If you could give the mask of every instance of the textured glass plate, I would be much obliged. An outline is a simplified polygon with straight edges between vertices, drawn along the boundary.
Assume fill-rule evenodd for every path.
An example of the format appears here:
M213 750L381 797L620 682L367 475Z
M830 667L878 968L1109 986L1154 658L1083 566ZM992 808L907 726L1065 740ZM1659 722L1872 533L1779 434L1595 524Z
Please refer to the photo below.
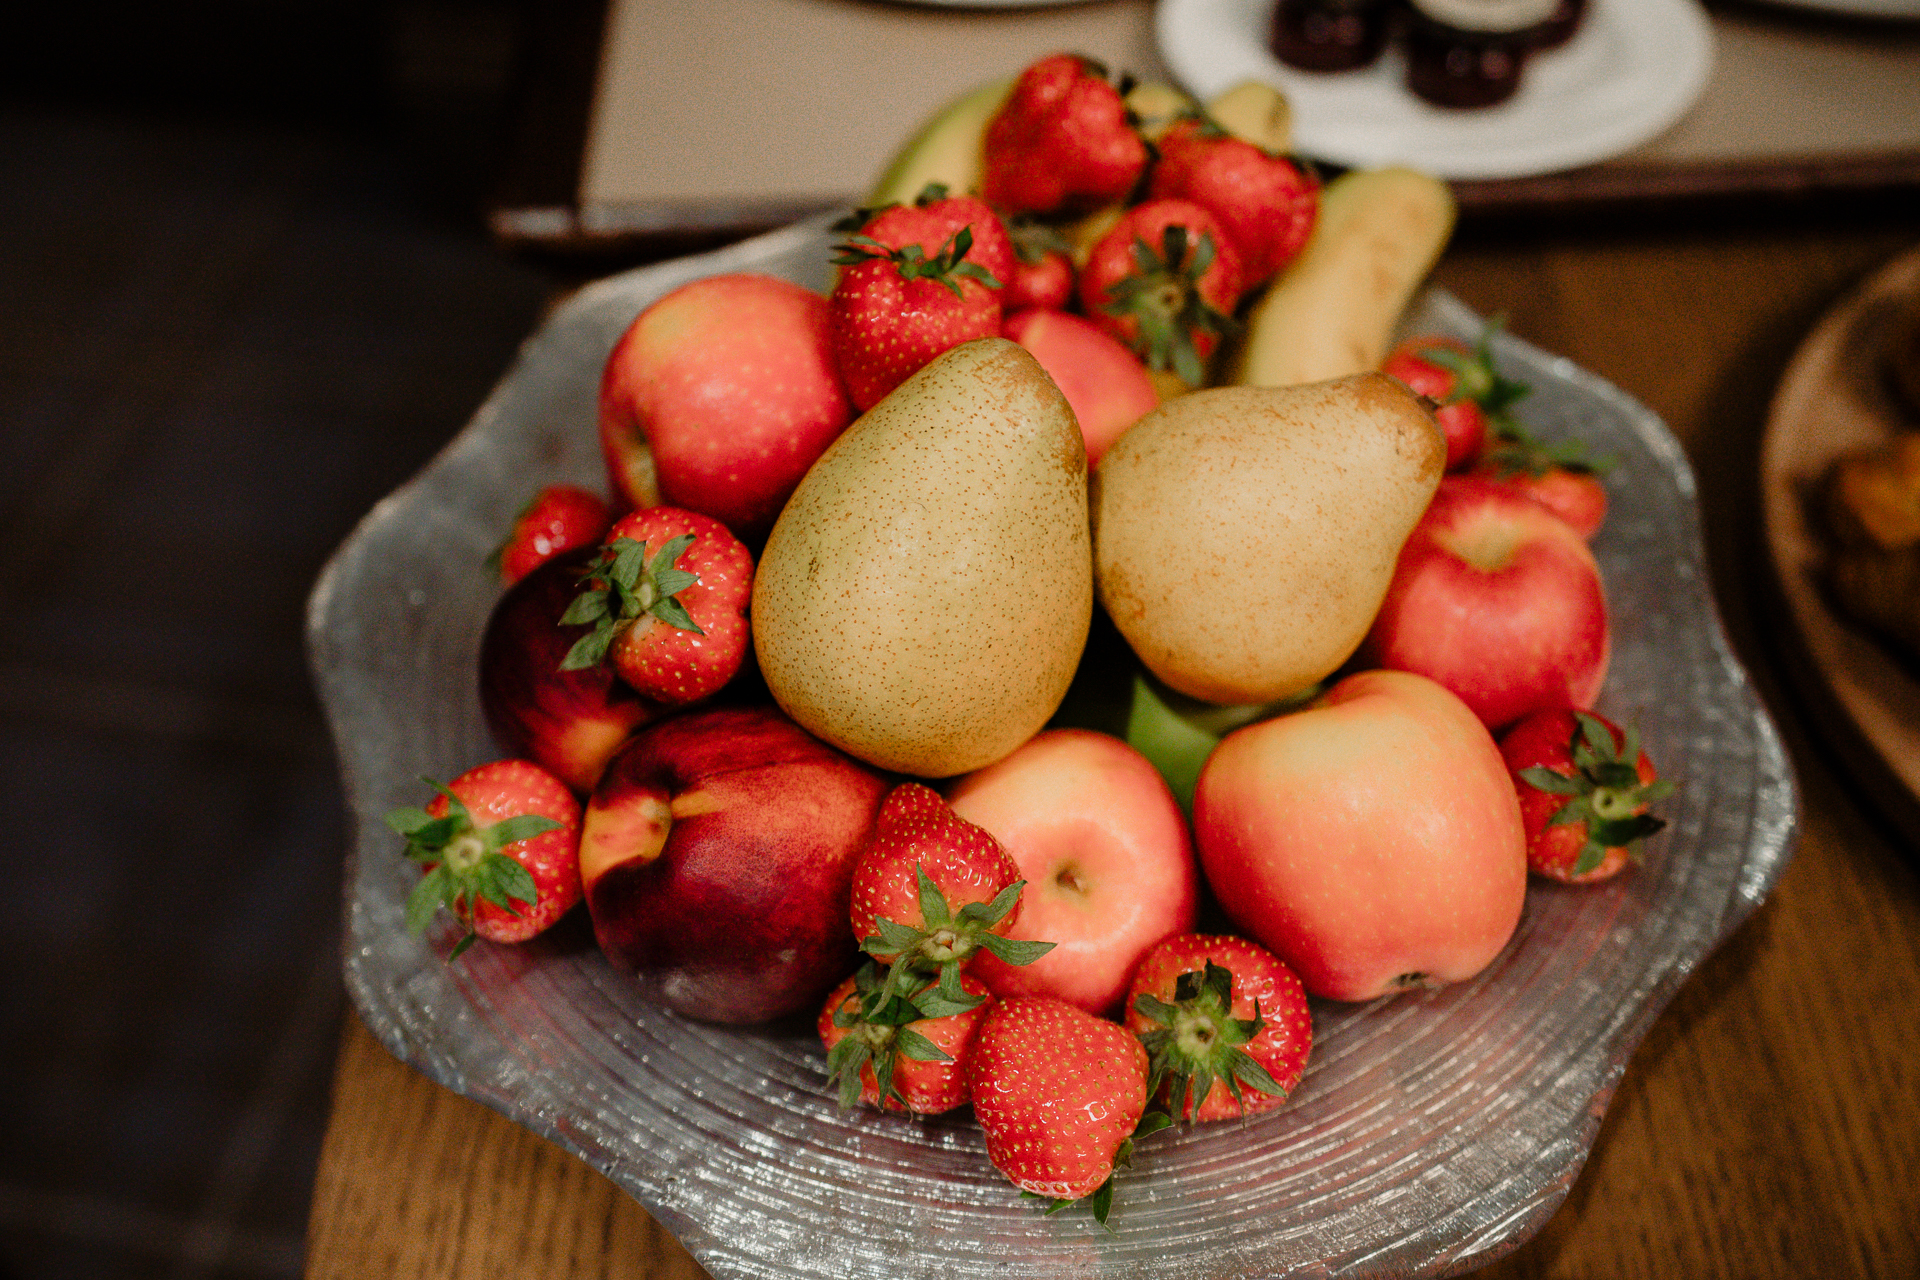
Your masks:
M988 1165L978 1131L964 1114L923 1121L837 1111L826 1090L822 1055L807 1028L737 1031L690 1023L646 1003L600 958L578 917L522 949L479 944L453 966L443 962L452 931L409 938L402 903L415 875L379 815L421 797L420 774L444 778L496 754L478 709L475 670L479 634L498 589L481 561L538 482L603 483L593 429L598 372L615 339L646 302L690 278L725 270L764 270L823 288L828 236L822 219L707 255L620 275L581 291L555 312L469 427L421 475L377 506L328 565L310 600L310 656L338 744L355 833L346 868L345 977L359 1015L397 1057L585 1158L648 1207L716 1277L1213 1277L1448 1274L1486 1262L1538 1230L1569 1191L1634 1046L1686 975L1762 901L1789 858L1797 821L1794 784L1775 732L1726 646L1708 592L1691 475L1675 440L1651 413L1597 378L1508 336L1497 340L1502 367L1535 385L1524 418L1546 436L1575 432L1622 460L1611 480L1614 511L1597 544L1616 619L1615 657L1603 709L1638 721L1649 751L1681 785L1643 866L1598 889L1534 885L1515 940L1479 979L1365 1006L1317 1005L1315 1053L1290 1107L1255 1119L1154 1136L1118 1182L1111 1235L1079 1209L1044 1218ZM1455 301L1432 296L1421 323L1470 335L1479 322Z

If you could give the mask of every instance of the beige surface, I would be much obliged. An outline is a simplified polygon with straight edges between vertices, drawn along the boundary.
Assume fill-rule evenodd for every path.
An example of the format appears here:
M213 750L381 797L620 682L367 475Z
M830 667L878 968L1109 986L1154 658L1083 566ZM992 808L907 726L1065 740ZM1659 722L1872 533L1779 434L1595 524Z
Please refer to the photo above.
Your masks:
M1168 75L1154 50L1151 0L1119 0L1028 10L917 7L866 0L702 0L689 4L613 0L598 99L582 169L582 228L700 224L845 201L865 193L894 149L926 116L956 95L1058 49L1080 50L1145 78ZM1841 23L1759 9L1714 14L1717 59L1707 90L1687 118L1628 158L1675 163L1920 151L1920 25Z
M609 205L717 201L820 203L864 194L901 140L943 103L988 80L1010 74L1040 56L1063 49L1085 53L1141 76L1166 77L1153 46L1149 0L1118 0L1081 6L1027 10L960 10L841 0L701 0L686 4L613 0L598 104L584 162L582 212Z

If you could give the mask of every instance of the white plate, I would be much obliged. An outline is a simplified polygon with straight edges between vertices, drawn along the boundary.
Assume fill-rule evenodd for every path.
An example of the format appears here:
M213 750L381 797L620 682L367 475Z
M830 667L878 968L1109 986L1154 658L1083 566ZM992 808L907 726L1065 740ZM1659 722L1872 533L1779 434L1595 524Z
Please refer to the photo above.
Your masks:
M1444 178L1467 179L1518 177L1577 167L1615 156L1657 135L1680 118L1703 90L1713 61L1711 29L1695 0L1593 0L1578 32L1564 47L1530 58L1518 93L1504 104L1482 109L1447 110L1425 104L1404 88L1404 56L1393 46L1366 70L1334 73L1303 72L1283 66L1267 49L1267 30L1275 0L1162 0L1155 16L1160 54L1183 87L1204 100L1248 78L1278 86L1293 105L1296 149L1350 167L1407 164Z

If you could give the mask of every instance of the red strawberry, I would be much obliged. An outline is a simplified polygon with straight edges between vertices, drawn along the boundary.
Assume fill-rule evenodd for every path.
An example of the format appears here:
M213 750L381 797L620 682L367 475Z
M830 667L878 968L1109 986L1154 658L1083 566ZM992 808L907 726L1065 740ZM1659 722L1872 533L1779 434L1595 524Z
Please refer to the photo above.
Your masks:
M1188 118L1172 125L1158 141L1159 155L1148 190L1151 198L1181 198L1197 203L1213 213L1240 254L1243 289L1249 289L1272 277L1298 254L1312 230L1318 214L1319 184L1313 174L1285 156L1271 154L1204 119Z
M1471 358L1471 349L1464 343L1448 337L1431 336L1408 339L1397 346L1382 363L1382 371L1439 405L1434 415L1445 434L1447 445L1445 470L1454 473L1476 462L1484 450L1488 434L1487 414L1476 401L1459 391L1460 376L1435 358Z
M1643 839L1666 825L1646 810L1675 791L1672 781L1661 779L1631 728L1624 731L1593 712L1564 709L1534 713L1508 730L1499 743L1502 754L1514 778L1528 840L1527 858L1530 870L1556 880L1581 883L1610 878L1639 855Z
M736 536L714 518L678 508L652 507L630 513L613 526L601 553L581 579L584 588L560 620L563 625L593 625L561 662L563 671L587 668L610 658L620 677L645 697L672 706L685 706L719 691L741 667L750 637L747 615L753 576L752 556Z
M837 1083L843 1109L860 1102L887 1110L926 1115L952 1110L970 1101L965 1070L976 1029L994 998L984 985L968 975L959 975L959 999L932 981L909 997L888 992L885 969L870 960L832 992L817 1019L817 1030L828 1053L829 1077Z
M1029 219L1017 219L1007 227L1015 253L1015 262L1002 294L1003 313L1007 315L1026 309L1064 310L1074 296L1074 270L1069 242L1055 227Z
M997 334L1002 314L999 291L1013 267L1014 253L1003 226L993 211L973 197L941 197L922 205L888 207L874 214L840 246L833 261L844 268L829 298L829 339L837 368L856 408L863 412L932 359L961 342Z
M1130 983L1125 1026L1139 1036L1148 1053L1150 1095L1169 1102L1175 1117L1206 1121L1269 1110L1282 1105L1302 1073L1312 1045L1312 1023L1303 985L1292 969L1266 949L1239 937L1179 934L1160 941L1143 958Z
M1104 1223L1111 1203L1113 1169L1127 1161L1147 1103L1147 1054L1137 1039L1123 1028L1049 996L1005 999L988 1010L976 1034L966 1073L976 1116L983 1128L989 1159L1017 1188L1052 1201L1054 1209L1090 1195L1095 1218Z
M1521 492L1550 509L1590 540L1603 524L1610 504L1602 474L1612 466L1611 459L1589 457L1584 442L1573 439L1547 444L1511 423L1495 427L1496 438L1472 469Z
M854 867L849 916L854 935L873 956L896 966L896 993L915 975L935 971L953 974L982 947L1012 964L1030 963L1053 945L1002 938L1015 921L1022 882L1016 861L989 832L955 815L939 793L919 782L896 785L881 805L870 840Z
M1397 345L1382 364L1382 370L1441 406L1436 414L1449 443L1445 470L1452 472L1474 465L1480 458L1490 437L1520 431L1508 412L1512 405L1530 392L1526 385L1503 377L1494 369L1491 342L1500 325L1497 320L1486 327L1476 346L1445 335L1414 335Z
M572 549L599 544L613 520L608 504L596 494L574 486L554 485L543 488L517 515L507 538L489 559L509 587L538 566Z
M1220 339L1235 328L1231 315L1241 293L1241 269L1237 252L1212 213L1189 201L1157 198L1130 209L1094 244L1078 280L1082 310L1142 357L1151 369L1171 369L1191 387L1205 383L1205 362Z
M583 897L577 859L581 825L580 804L563 782L529 760L510 759L473 767L444 786L427 780L439 793L424 809L402 808L386 814L386 825L407 838L406 855L423 865L425 876L407 900L409 930L420 934L441 905L449 908L470 929L448 956L456 959L477 936L504 943L526 941L554 923Z
M1131 123L1121 92L1108 82L1106 68L1093 60L1065 52L1040 59L1021 73L1004 105L989 123L984 142L983 198L1008 213L1077 213L1123 199L1132 191L1148 160L1147 146Z

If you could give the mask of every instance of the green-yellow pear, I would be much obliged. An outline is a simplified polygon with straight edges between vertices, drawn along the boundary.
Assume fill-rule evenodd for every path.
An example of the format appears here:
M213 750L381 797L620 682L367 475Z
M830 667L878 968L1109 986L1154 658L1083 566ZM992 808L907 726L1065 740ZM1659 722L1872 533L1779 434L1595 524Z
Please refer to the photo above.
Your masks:
M1369 628L1392 578L1398 553L1438 486L1445 459L1444 433L1418 397L1393 378L1372 372L1291 387L1226 387L1201 390L1164 403L1123 434L1102 459L1091 484L1098 598L1146 667L1166 685L1194 697L1225 705L1287 698L1329 675L1353 653Z
M751 612L757 661L778 704L810 732L879 767L926 777L947 777L997 761L1045 725L1065 694L1086 642L1092 609L1092 566L1084 443L1068 403L1035 359L1014 342L990 337L955 346L911 377L851 425L814 464L792 496L768 539L756 573Z

